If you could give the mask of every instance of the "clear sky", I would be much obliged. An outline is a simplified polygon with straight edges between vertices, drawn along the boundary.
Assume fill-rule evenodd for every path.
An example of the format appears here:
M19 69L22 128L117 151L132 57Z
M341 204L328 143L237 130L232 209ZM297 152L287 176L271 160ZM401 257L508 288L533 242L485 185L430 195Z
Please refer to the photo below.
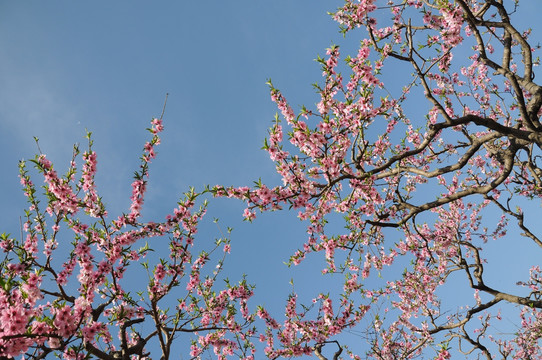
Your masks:
M91 131L98 156L98 188L112 216L128 211L133 171L137 169L141 148L149 136L145 130L152 116L159 116L166 93L170 93L164 119L165 130L156 160L152 163L149 190L143 212L145 218L158 220L171 211L180 195L191 185L201 189L205 184L250 185L260 177L270 184L277 184L274 166L261 147L276 110L265 82L270 77L296 109L303 104L312 105L317 101L311 84L320 80L320 66L313 60L333 43L354 47L358 45L354 35L345 41L327 12L335 10L342 2L338 0L137 1L117 0L84 2L66 1L0 1L0 151L2 155L0 185L0 232L19 233L19 217L26 206L17 175L17 160L32 158L37 151L33 136L40 138L40 148L53 161L60 172L66 170L74 142L85 146L85 129ZM253 304L264 303L279 315L290 290L289 279L295 277L295 290L307 290L306 302L321 290L322 278L314 276L321 267L321 259L311 259L293 272L282 264L305 239L305 225L298 222L293 213L263 214L252 224L242 223L243 204L233 201L213 201L199 238L210 242L221 235L211 220L218 216L222 227L232 226L232 256L227 260L225 272L235 281L244 272L257 287ZM526 9L537 9L534 1Z
M85 128L93 133L94 147L98 154L97 186L113 218L128 210L133 172L137 167L151 117L160 115L165 95L170 93L164 120L165 129L157 158L151 165L149 189L143 211L144 218L158 221L173 210L178 199L191 185L201 189L204 184L249 185L260 177L274 185L278 181L273 164L261 148L277 109L270 99L266 79L271 78L276 86L284 90L293 106L316 103L311 84L321 80L320 66L313 60L329 46L342 40L337 25L326 12L336 10L342 1L314 0L159 1L155 2L129 0L81 2L65 1L0 2L0 150L3 155L1 183L0 231L19 235L19 218L27 205L19 184L17 164L19 160L32 158L37 151L33 136L40 138L40 148L54 163L59 172L66 171L74 142L85 148ZM290 278L302 276L293 283L297 291L308 290L306 302L327 288L320 288L323 279L307 277L323 268L318 258L292 272L283 263L305 240L305 225L287 212L260 216L252 225L242 221L243 204L234 200L212 201L198 239L209 244L221 235L211 219L220 218L221 227L233 226L231 256L226 260L225 273L235 282L244 272L257 287L252 305L265 304L280 318L290 289Z

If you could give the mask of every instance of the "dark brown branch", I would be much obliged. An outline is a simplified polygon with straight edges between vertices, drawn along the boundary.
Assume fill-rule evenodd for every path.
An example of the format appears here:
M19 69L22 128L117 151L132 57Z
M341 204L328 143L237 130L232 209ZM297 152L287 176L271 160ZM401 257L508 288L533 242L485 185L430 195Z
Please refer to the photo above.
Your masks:
M524 224L524 217L523 213L516 213L511 211L509 207L505 207L493 197L489 195L484 196L489 200L496 204L503 212L512 216L516 218L518 223L518 226L524 231L521 235L529 238L535 242L539 247L542 247L542 241L527 228Z

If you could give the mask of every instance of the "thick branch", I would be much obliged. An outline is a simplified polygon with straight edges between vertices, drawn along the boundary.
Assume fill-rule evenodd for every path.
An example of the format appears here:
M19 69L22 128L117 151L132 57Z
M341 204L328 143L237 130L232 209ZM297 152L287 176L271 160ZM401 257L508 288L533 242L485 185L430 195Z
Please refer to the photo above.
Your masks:
M338 347L339 348L337 352L336 351L333 357L333 360L338 360L341 353L342 353L343 349L340 344L336 341L326 341L316 344L314 347L314 352L318 359L321 360L329 360L324 356L322 355L321 351L324 346L328 343L335 343Z

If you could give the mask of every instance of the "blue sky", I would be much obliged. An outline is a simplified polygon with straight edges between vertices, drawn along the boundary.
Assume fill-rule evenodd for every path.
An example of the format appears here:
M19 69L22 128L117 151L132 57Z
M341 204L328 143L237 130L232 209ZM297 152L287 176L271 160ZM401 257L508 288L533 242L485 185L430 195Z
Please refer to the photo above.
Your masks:
M160 115L165 94L170 93L164 120L166 130L151 169L150 183L143 214L147 219L160 219L172 209L180 195L191 185L201 189L204 184L249 185L260 177L270 185L278 182L274 167L261 147L277 108L270 100L266 81L269 77L297 110L301 104L313 105L316 100L311 84L321 79L319 65L313 60L333 43L354 49L358 44L355 35L344 40L326 12L335 10L342 2L337 0L237 0L233 1L113 1L74 2L58 1L0 2L0 151L3 156L0 183L0 232L19 233L19 216L26 205L17 176L17 160L31 158L37 151L33 136L40 138L40 146L61 172L66 169L74 143L85 144L85 128L92 132L99 163L97 185L112 216L128 210L133 170L137 169L141 148L149 136L145 130L151 117ZM254 304L264 303L280 314L291 287L287 283L294 276L296 290L307 290L307 301L319 292L323 279L313 276L321 267L321 258L311 259L293 271L282 264L305 239L305 226L289 212L260 215L252 225L242 222L242 203L218 199L212 202L198 239L208 241L221 236L211 219L218 216L222 227L232 226L232 255L227 261L225 271L233 281L245 273L257 287ZM523 6L527 14L536 14L534 1Z
M40 138L40 148L54 163L59 172L66 170L74 142L85 148L85 128L93 133L94 147L98 154L97 186L112 216L128 211L133 171L137 169L142 146L148 138L147 128L151 117L160 115L165 95L170 93L164 120L165 129L157 158L152 164L149 188L143 212L144 218L158 220L170 213L179 198L191 185L201 189L204 184L250 185L261 176L271 185L278 181L273 164L261 147L277 108L270 100L266 79L271 78L276 86L284 90L294 106L317 102L311 84L320 80L320 66L313 60L328 47L342 39L337 26L326 13L340 6L340 1L301 0L255 1L191 2L101 1L89 3L65 1L0 2L0 116L0 150L3 155L1 185L0 231L19 235L19 218L27 205L19 184L17 164L19 160L32 158L37 151L33 136ZM218 216L222 228L232 226L232 256L226 260L226 273L233 282L245 272L257 288L252 306L265 303L280 318L290 288L289 281L293 277L296 291L307 289L306 302L327 288L319 288L323 280L306 274L318 274L322 266L319 257L293 270L282 264L305 240L305 226L291 213L260 215L252 225L242 221L243 204L233 200L212 201L198 239L209 244L221 234L211 220Z

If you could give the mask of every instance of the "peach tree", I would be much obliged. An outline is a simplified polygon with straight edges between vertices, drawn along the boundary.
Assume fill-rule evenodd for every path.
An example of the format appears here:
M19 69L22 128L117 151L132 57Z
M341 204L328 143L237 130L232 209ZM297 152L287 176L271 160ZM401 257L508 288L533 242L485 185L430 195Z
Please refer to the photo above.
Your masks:
M0 240L2 253L0 291L0 359L11 359L22 356L27 359L41 359L60 356L66 359L167 359L176 354L175 342L182 336L192 339L181 352L195 358L210 348L220 359L234 354L240 358L253 358L254 347L251 340L254 315L249 312L246 301L253 295L253 287L243 280L236 284L220 285L224 279L220 277L224 258L230 251L229 237L220 238L205 251L194 253L194 244L199 222L205 214L206 202L196 205L200 194L192 190L178 201L178 206L158 222L142 221L141 212L149 175L149 164L156 155L155 148L160 142L159 133L163 130L162 119L154 118L149 129L152 139L145 144L139 168L132 183L131 205L128 211L114 219L110 218L96 187L97 155L92 149L92 141L88 133L89 147L81 154L76 146L67 173L60 177L48 157L40 153L31 162L44 179L43 192L33 183L25 161L20 162L20 180L29 204L19 238L3 233ZM170 244L153 263L148 259L151 252L162 243ZM80 157L82 165L78 172L77 161Z
M282 116L276 116L264 145L282 179L282 185L218 186L188 193L168 217L159 222L142 222L140 213L148 177L148 167L162 127L161 119L152 120L152 139L146 145L133 185L130 211L111 221L93 183L97 158L91 147L84 154L79 180L74 160L66 175L60 178L42 153L33 162L45 180L44 197L39 197L25 166L21 163L21 181L30 205L22 229L27 234L18 239L3 234L0 245L3 251L0 299L0 358L45 358L50 354L75 359L93 358L110 359L151 358L151 346L164 360L172 356L173 341L188 332L195 341L184 352L197 359L209 348L219 357L253 358L260 341L268 358L314 355L320 360L349 356L354 359L395 359L464 357L519 359L539 359L542 330L541 270L533 255L542 245L535 217L542 186L540 162L542 88L535 80L537 46L521 23L519 0L348 0L332 15L347 38L355 37L360 45L356 53L341 60L340 48L332 45L321 59L323 81L315 85L318 104L295 111L270 81L271 96ZM213 251L191 254L198 223L206 209L195 210L196 201L207 191L216 196L246 200L245 219L252 220L260 212L292 208L307 225L308 238L290 258L292 265L321 252L327 263L322 273L345 275L340 296L322 289L311 304L301 304L295 292L287 299L283 321L261 307L252 312L247 305L253 288L244 281L221 289L215 283L222 266L202 273ZM148 274L144 291L124 288L128 266L141 261ZM144 241L165 236L169 238L170 254L151 266L142 260L153 248ZM67 254L57 239L61 231L73 231L73 242ZM525 263L515 264L505 261L508 253L524 247ZM230 249L228 239L221 239L214 249L226 255ZM171 292L181 286L183 295ZM348 334L358 334L354 343Z
M341 303L314 321L292 303L288 319L282 325L269 320L266 336L268 357L314 354L323 360L322 348L333 340L337 359L346 344L330 338L353 326L367 344L363 350L348 350L353 359L410 359L415 357L446 359L462 353L479 358L533 359L541 357L542 302L540 263L532 260L519 278L510 279L517 264L506 262L506 254L522 246L524 257L541 249L542 239L536 216L524 210L538 206L542 185L541 153L542 139L542 88L535 80L537 42L530 39L531 31L521 23L519 1L485 0L348 0L332 15L347 38L360 40L358 52L341 60L339 45L328 49L325 58L318 58L324 79L315 85L318 96L317 105L293 110L282 93L270 81L271 97L282 113L274 121L264 145L284 183L278 187L259 184L254 188L214 187L215 194L242 199L248 203L244 216L251 221L259 210L297 209L299 218L307 222L308 239L290 259L296 265L312 253L322 253L328 263L323 273L341 273L345 275ZM337 230L336 222L343 222L344 230ZM498 251L486 250L502 243Z

